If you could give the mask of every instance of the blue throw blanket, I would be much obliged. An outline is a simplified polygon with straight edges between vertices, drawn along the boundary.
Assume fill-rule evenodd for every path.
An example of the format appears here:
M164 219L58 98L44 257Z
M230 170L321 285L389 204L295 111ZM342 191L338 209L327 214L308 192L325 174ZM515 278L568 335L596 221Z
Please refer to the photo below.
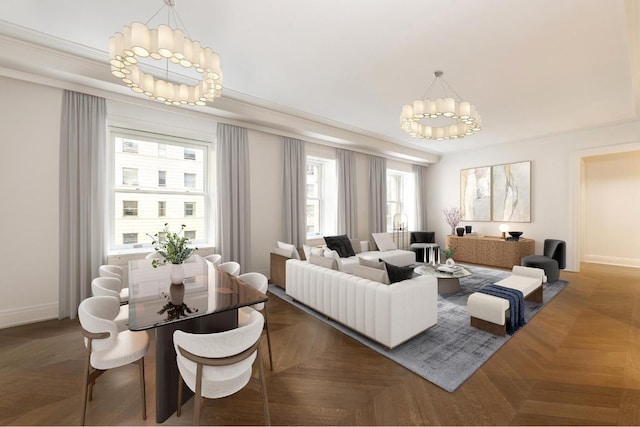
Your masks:
M478 291L479 292L509 300L510 318L507 324L507 333L511 335L517 331L518 329L526 324L524 316L524 297L522 291L493 284L492 285L488 285Z

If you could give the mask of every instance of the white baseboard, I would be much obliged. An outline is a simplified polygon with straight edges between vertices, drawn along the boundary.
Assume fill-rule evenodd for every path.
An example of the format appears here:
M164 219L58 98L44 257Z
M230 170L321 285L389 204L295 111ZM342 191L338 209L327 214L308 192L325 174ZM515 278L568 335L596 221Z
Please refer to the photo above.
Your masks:
M54 303L51 303L18 308L5 310L0 310L0 329L47 320L58 318L58 302Z
M640 268L640 259L628 258L614 257L595 255L585 255L584 262L611 265L622 266L627 267Z

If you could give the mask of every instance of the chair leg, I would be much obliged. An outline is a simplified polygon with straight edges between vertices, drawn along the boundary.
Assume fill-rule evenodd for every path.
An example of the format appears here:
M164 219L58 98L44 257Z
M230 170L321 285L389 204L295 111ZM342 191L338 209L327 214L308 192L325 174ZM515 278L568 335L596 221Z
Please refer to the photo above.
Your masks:
M261 384L263 401L263 405L265 420L265 425L270 426L270 415L269 411L266 384L264 370L262 361L260 348L258 346L258 352L257 356L258 366Z
M85 424L86 410L87 408L89 381L91 367L90 362L91 349L90 351L90 343L87 348L86 355L86 360L84 373L83 396L83 403L81 417L81 425L84 426Z
M182 398L183 386L183 380L180 372L178 369L178 384L177 397L178 395L177 410L176 414L178 418L179 417L181 416Z
M201 389L202 383L202 374L203 366L199 363L197 364L196 381L196 388L194 400L194 425L199 426L200 424L200 419L202 407L202 393Z
M269 330L268 323L267 312L266 303L265 306L264 312L265 322L265 326L267 337L268 346L268 350L270 365L270 369L273 370L272 354L271 347L271 343Z
M146 400L145 383L144 362L144 358L145 357L141 358L139 362L140 368L140 374L141 396L142 404L143 416L143 420L146 420Z

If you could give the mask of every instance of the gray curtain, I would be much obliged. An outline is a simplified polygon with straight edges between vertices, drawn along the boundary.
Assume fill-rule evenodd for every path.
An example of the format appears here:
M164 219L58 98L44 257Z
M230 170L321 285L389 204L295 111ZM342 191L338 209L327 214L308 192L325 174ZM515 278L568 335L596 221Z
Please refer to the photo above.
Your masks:
M286 137L282 137L283 193L283 220L284 240L289 243L293 244L297 247L301 247L306 240L306 165L305 142L300 140Z
M386 213L387 209L386 202L386 159L375 156L369 156L369 200L370 204L369 213L369 225L370 233L386 232Z
M356 234L358 230L357 223L357 188L356 165L355 153L351 151L342 149L336 149L338 184L338 233L347 235L352 238L357 238Z
M421 165L413 165L413 170L415 181L416 210L416 230L426 230L427 224L427 209L425 204L427 199L426 186L424 183L424 175L425 167Z
M62 103L60 143L59 202L59 318L76 318L79 303L91 295L90 283L93 278L97 276L99 267L105 259L106 250L104 237L106 209L105 175L106 155L106 101L102 98L64 90Z
M216 160L217 206L218 216L216 237L217 239L216 246L220 251L224 261L235 261L239 263L243 272L247 271L251 252L250 225L250 202L249 157L247 129L231 125L219 123L217 127Z

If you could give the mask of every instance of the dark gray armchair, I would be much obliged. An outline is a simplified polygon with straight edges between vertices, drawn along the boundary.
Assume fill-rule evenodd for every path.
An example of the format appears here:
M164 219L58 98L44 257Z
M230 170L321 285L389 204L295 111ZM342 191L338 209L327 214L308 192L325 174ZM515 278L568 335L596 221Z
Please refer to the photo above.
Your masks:
M547 281L551 282L559 280L559 270L565 268L566 264L566 242L562 240L552 239L545 239L544 244L543 255L531 255L522 258L521 265L529 267L540 268L544 270L547 277Z

